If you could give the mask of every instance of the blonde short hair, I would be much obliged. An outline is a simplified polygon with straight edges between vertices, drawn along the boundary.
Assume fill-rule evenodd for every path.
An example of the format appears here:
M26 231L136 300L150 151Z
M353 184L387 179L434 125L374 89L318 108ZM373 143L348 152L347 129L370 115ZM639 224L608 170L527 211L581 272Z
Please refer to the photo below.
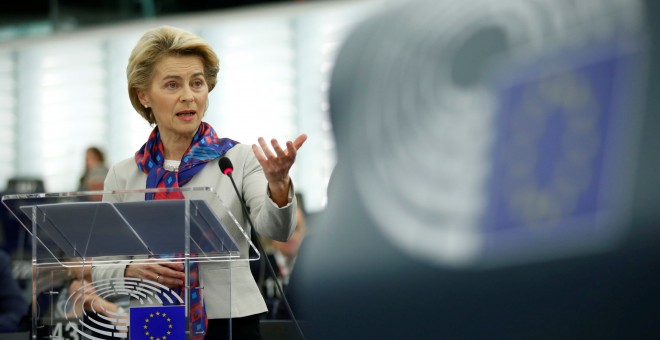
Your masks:
M210 92L215 86L217 82L217 74L219 70L219 59L211 47L206 41L190 32L172 26L161 26L148 31L142 36L133 49L128 61L127 74L129 98L133 106L140 115L152 125L155 125L155 118L150 108L143 107L138 97L138 90L146 91L150 88L155 64L167 56L198 56L201 60L204 67L205 78Z

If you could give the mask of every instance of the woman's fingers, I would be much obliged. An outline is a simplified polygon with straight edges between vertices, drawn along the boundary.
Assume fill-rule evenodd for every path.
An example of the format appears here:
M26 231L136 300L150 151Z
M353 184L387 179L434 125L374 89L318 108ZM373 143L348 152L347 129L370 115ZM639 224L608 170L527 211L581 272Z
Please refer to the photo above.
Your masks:
M184 284L185 274L182 270L183 270L183 264L179 263L173 263L169 264L161 264L155 265L155 273L157 276L152 280L172 288L180 286Z
M159 277L158 276L157 282L169 287L172 288L178 287L183 285L184 283L185 278L185 274L181 272L177 272L176 274L171 276L169 275L163 275Z
M280 146L277 140L276 139L272 139L271 142L273 149L279 158L282 158L287 156L287 152L284 151Z
M183 271L183 264L179 263L167 263L165 264L157 264L131 265L127 266L125 275L131 277L135 277L157 282L171 288L175 288L184 284L185 274Z
M295 159L296 152L304 143L307 139L307 134L300 134L293 142L288 140L285 144L286 150L282 147L276 139L271 139L271 147L269 147L263 137L258 137L258 144L253 144L253 150L260 162L278 159Z
M174 271L178 271L180 272L184 270L184 266L182 262L174 262L170 263L164 263L160 265L173 269Z
M295 148L295 150L298 150L304 143L307 139L307 135L305 134L301 134L293 141L293 145Z
M267 160L274 158L275 156L271 150L266 143L265 139L263 137L259 137L258 140L258 142L264 155L265 159L269 159Z

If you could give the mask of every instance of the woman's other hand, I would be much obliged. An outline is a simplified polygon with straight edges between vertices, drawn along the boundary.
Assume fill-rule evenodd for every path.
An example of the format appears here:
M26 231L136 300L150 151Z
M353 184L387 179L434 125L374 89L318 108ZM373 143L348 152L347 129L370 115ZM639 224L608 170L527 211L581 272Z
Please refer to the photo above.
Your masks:
M160 263L156 264L143 264L127 265L124 276L144 279L154 281L173 289L183 285L185 278L185 273L183 272L184 266L182 263Z

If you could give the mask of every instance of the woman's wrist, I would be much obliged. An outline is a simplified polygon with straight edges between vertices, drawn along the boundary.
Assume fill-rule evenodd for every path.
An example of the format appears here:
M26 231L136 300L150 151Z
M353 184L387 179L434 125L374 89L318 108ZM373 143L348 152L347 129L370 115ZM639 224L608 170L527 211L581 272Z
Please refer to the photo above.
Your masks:
M268 187L271 200L280 207L287 205L289 200L289 194L291 183L290 178L288 178L284 181L275 183L269 182Z

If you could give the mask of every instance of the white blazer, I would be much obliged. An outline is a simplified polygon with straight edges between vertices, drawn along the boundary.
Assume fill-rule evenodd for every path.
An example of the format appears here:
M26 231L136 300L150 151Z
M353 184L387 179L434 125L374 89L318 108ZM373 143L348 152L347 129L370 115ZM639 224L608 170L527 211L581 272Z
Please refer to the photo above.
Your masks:
M290 192L288 204L280 209L270 198L267 188L267 181L250 145L238 144L229 150L225 155L231 160L234 167L233 177L239 190L244 197L250 210L250 215L257 232L265 237L280 241L287 241L295 229L296 201L292 185ZM266 305L250 270L248 261L232 261L234 262L200 263L200 276L208 319L250 316L267 311ZM185 187L212 187L245 230L246 234L250 236L250 227L229 178L220 172L217 159L210 162L185 185ZM147 175L138 169L133 156L116 164L111 167L105 181L104 190L145 189ZM95 281L119 277L123 277L127 261L122 261L122 265L116 266L92 267L92 279ZM123 196L103 197L107 201L129 201L144 200L144 193L133 197ZM247 240L240 243L241 254L245 255L249 249ZM226 213L220 219L230 218Z

